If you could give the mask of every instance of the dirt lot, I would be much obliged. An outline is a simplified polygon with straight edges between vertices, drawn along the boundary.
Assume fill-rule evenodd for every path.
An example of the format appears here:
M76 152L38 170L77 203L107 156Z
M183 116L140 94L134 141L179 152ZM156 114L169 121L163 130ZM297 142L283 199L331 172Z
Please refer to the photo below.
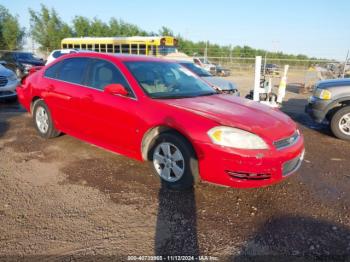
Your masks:
M279 261L284 256L294 256L298 261L324 259L343 261L350 258L350 143L333 138L328 129L315 124L302 112L307 96L297 94L295 87L291 86L283 110L298 122L305 137L306 155L303 165L299 172L278 185L257 189L242 190L202 184L187 192L172 192L163 188L146 163L138 162L103 150L66 135L47 141L39 138L34 129L29 115L16 104L0 104L0 257L15 260L19 258L26 259L61 260L70 261L75 259L98 260L127 260L128 255L145 256L166 254L214 256L219 260L250 261L257 259L269 261L273 258ZM242 75L233 77L242 89L242 94L246 93L251 85L251 76Z

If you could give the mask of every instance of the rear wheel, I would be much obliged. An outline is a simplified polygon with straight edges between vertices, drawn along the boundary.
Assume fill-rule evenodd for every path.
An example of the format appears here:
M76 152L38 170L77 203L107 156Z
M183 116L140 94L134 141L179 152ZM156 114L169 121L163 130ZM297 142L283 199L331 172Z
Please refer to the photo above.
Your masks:
M333 116L331 120L331 129L334 135L339 138L342 139L346 140L350 140L350 106L346 106L338 110Z
M191 187L198 181L198 162L194 150L189 142L181 136L174 133L164 133L158 136L154 141L150 153L153 167L156 173L160 178L163 184L172 189L183 190Z
M55 129L51 115L49 110L47 106L44 101L40 100L36 102L35 102L33 110L33 118L34 124L37 130L40 135L41 136L45 138L51 138L59 136L60 132Z

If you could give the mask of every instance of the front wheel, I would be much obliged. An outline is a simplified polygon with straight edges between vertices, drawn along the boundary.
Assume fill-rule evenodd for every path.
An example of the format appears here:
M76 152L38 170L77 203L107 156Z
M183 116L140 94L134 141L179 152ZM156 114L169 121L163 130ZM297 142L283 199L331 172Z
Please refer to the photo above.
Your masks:
M190 143L183 137L174 133L168 133L164 133L158 136L153 143L151 154L152 165L156 173L160 178L163 184L172 189L182 190L190 188L198 181L198 161L194 151Z
M331 129L334 135L339 138L342 139L346 140L350 140L350 106L346 106L338 110L333 116L331 120Z

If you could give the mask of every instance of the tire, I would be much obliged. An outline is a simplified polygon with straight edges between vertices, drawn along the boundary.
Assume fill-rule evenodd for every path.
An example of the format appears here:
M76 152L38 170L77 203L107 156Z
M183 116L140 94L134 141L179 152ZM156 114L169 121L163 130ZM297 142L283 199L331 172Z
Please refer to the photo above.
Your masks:
M33 121L36 129L40 136L47 139L56 137L60 135L59 131L55 129L51 114L47 106L43 100L40 100L35 102L33 110Z
M198 182L198 161L195 153L190 143L184 137L172 132L167 132L159 135L152 143L151 149L148 155L155 173L161 180L163 186L164 184L168 189L185 190L190 188ZM168 153L170 150L170 156Z
M330 126L333 133L336 137L345 140L350 140L350 106L346 106L336 111L331 120Z

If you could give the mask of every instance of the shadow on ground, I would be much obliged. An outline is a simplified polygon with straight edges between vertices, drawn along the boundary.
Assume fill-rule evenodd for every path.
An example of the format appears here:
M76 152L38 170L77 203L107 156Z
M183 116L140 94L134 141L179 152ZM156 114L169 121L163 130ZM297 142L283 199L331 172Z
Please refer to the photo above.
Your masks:
M306 112L305 114L305 107L308 103L307 99L292 98L287 101L283 102L283 107L282 105L281 111L282 111L288 115L296 122L309 129L311 129L323 134L333 137L333 136L328 126L323 124L316 123Z
M9 102L2 100L0 100L0 138L4 136L8 130L10 126L9 122L7 121L14 115L11 113L21 114L19 113L25 112L17 102Z
M178 256L199 256L199 251L197 233L195 192L193 188L186 191L174 191L167 189L163 184L159 191L159 204L156 229L155 242L155 254L165 256L169 255Z
M242 250L241 254L230 259L236 261L328 261L349 261L350 257L350 229L343 226L336 225L327 221L318 220L310 217L288 216L284 216L272 220L265 223L252 239Z

